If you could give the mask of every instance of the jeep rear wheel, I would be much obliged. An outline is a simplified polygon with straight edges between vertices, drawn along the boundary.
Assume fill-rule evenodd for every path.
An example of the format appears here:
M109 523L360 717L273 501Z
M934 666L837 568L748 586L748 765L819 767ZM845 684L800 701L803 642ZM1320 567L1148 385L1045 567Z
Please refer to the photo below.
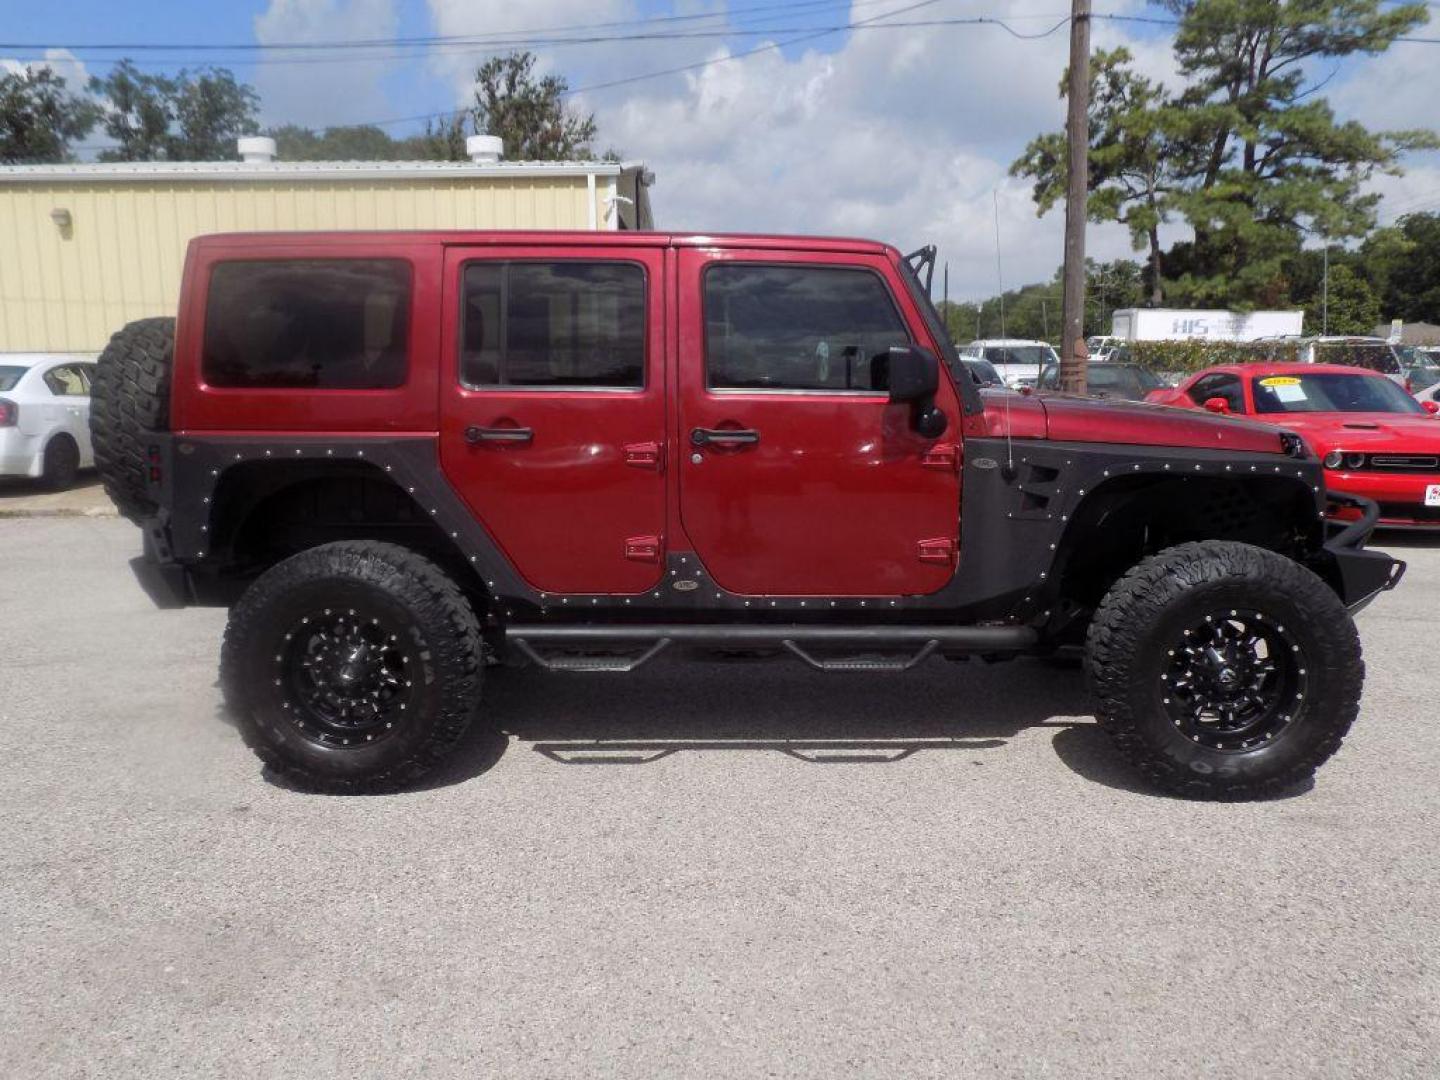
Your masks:
M1087 670L1098 701L1098 718L1120 749L1157 787L1200 798L1255 798L1284 792L1307 778L1339 748L1357 713L1364 672L1358 635L1350 616L1332 590L1308 569L1274 552L1239 543L1211 541L1181 545L1143 561L1122 578L1103 600L1091 624L1087 644Z
M430 561L403 547L378 542L346 541L313 548L282 561L258 577L231 612L222 652L222 687L247 743L268 766L307 788L334 792L388 790L413 782L439 762L464 733L476 712L481 680L481 640L475 613L452 580Z
M125 517L138 522L154 514L157 508L148 495L146 433L167 430L169 419L169 398L175 326L175 319L163 317L135 320L116 332L98 359L92 382L90 424L95 463L107 494Z

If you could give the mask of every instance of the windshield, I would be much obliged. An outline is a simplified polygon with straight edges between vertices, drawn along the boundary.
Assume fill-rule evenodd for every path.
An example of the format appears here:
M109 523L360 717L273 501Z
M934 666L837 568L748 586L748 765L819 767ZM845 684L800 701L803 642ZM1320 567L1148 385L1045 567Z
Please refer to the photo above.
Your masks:
M0 366L0 391L10 390L14 388L29 369L22 366Z
M1011 364L1032 365L1038 367L1056 360L1055 354L1049 346L986 346L982 357L993 364Z
M1280 376L1264 376L1252 381L1256 413L1387 413L1426 414L1422 406L1390 380L1359 375L1326 373Z

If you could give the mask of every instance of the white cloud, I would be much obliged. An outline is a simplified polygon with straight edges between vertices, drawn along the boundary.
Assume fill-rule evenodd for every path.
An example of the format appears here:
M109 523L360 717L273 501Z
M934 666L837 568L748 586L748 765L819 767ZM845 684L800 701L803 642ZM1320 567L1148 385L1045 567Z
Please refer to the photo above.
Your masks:
M908 248L934 241L950 264L952 297L987 295L996 290L995 237L997 205L1007 284L1049 279L1061 257L1062 214L1036 218L1027 183L1007 177L1008 165L1030 137L1064 123L1058 84L1069 44L1063 30L1038 41L1018 41L998 27L954 27L855 32L836 53L811 51L790 60L773 51L740 58L652 84L639 84L627 95L614 91L581 98L580 105L597 110L603 139L653 167L659 180L652 194L659 224L666 228L868 235ZM1002 6L1018 28L1032 32L1055 23L1027 16L1055 11L1049 0L1023 0ZM1109 259L1131 253L1128 236L1118 228L1092 228L1090 254Z
M653 167L659 181L651 196L661 228L706 231L767 231L869 235L908 248L934 241L950 264L952 297L991 295L995 290L995 233L997 206L1007 285L1049 279L1062 257L1063 214L1056 210L1037 220L1027 183L1007 177L1008 166L1032 136L1062 128L1064 107L1057 88L1068 57L1067 27L1038 40L1018 40L999 27L954 25L859 31L788 50L759 52L683 73L576 96L574 105L598 115L601 147L614 146ZM632 0L532 0L526 4L428 0L436 34L481 34L616 22L655 14ZM765 40L748 38L728 50L711 39L539 48L540 70L562 72L574 88L722 57L763 46ZM1360 65L1335 101L1341 111L1381 126L1400 126L1395 108L1382 123L1364 115L1364 91L1421 113L1430 104L1418 90L1430 76L1414 68L1431 50L1399 45L1382 59ZM1094 47L1128 46L1141 73L1170 84L1177 79L1168 34L1149 26L1105 20L1094 24ZM1054 0L996 0L983 8L1025 34L1047 30L1060 18ZM467 104L475 67L483 54L432 54L431 69L454 87L456 104ZM1100 260L1134 256L1126 230L1112 225L1089 228L1087 253ZM850 12L787 18L790 25L858 21L886 8L868 3ZM896 23L966 16L972 12L940 4L898 16ZM1418 193L1429 174L1414 173L1384 189ZM1125 0L1112 13L1155 13L1143 0ZM718 0L676 6L677 15L720 9ZM1167 242L1187 235L1179 225L1167 229ZM1419 54L1419 62L1399 54L1402 47Z
M337 62L333 53L306 63L263 63L257 66L256 84L262 98L263 119L267 124L292 122L319 128L335 122L337 117L384 117L393 111L382 88L382 80L397 69L396 62L364 54L363 50ZM359 41L395 37L399 23L394 0L272 0L266 10L254 20L255 36L261 44L315 41ZM300 53L264 53L268 59L295 59Z
M47 68L66 80L66 90L73 92L83 92L87 86L90 74L84 62L68 49L58 48L45 49L44 59L24 61L12 58L0 58L0 70L13 74L20 74L27 70L36 70Z

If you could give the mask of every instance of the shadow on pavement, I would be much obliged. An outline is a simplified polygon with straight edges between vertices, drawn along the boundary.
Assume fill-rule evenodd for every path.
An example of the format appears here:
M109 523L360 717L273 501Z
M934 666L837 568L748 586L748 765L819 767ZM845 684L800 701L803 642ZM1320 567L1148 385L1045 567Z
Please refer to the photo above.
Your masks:
M569 765L646 765L683 752L772 751L809 764L893 764L926 752L995 750L1025 728L1087 726L1088 695L1078 672L1022 662L992 666L935 661L907 674L830 675L813 672L792 661L731 662L692 658L659 663L632 675L549 673L533 669L492 669L485 691L485 715L489 723L554 763ZM453 759L422 786L444 786L477 777L498 760L487 740L466 740Z

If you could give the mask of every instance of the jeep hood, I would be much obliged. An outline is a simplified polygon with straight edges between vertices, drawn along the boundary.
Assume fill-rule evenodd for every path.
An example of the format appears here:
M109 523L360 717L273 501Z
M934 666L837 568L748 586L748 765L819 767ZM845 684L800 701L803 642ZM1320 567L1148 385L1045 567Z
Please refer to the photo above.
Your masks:
M1047 437L1054 441L1093 442L1284 454L1279 427L1187 409L1111 399L1101 400L1061 395L1041 394L1036 399L1045 412Z

